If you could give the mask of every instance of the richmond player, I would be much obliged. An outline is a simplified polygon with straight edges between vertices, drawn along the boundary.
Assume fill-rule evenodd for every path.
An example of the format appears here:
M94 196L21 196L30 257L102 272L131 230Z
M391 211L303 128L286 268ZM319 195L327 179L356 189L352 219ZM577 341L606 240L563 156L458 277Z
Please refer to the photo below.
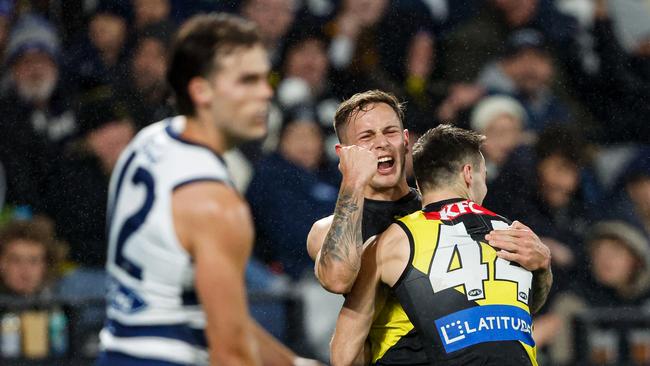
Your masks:
M428 131L416 144L413 154L415 175L423 197L423 209L405 217L389 227L363 254L363 266L339 316L332 346L333 365L366 364L386 365L383 355L390 354L390 347L408 342L421 345L428 365L537 365L531 330L531 314L533 272L544 273L546 286L551 286L550 259L530 267L516 264L519 254L502 251L487 244L485 236L494 229L507 227L511 222L480 206L487 191L485 183L485 162L479 150L484 136L446 125ZM382 344L374 345L371 353L365 346L376 314L387 314L388 318L402 319L407 315L409 322L402 322ZM381 294L393 294L401 306L385 302L386 296Z

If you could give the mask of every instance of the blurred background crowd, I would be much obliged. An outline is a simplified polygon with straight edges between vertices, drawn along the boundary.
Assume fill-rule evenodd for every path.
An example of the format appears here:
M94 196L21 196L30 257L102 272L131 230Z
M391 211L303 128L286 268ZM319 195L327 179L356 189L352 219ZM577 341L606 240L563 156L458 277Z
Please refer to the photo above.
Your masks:
M313 222L333 212L340 178L334 146L333 116L339 102L357 92L375 88L395 93L406 105L406 121L413 143L423 131L444 122L479 131L488 137L483 150L488 166L489 193L484 206L531 227L552 250L555 285L546 307L536 318L535 336L545 364L570 364L575 350L571 346L570 316L587 308L619 306L650 307L650 0L643 0L160 0L0 0L0 293L6 297L32 299L102 297L106 254L105 215L109 175L122 149L141 128L175 114L165 78L167 49L174 31L182 21L196 12L223 11L239 14L259 24L272 64L271 82L276 91L269 119L269 135L263 140L230 152L225 156L239 189L250 201L257 232L256 250L247 273L250 289L302 289L307 309L306 329L316 348L326 348L333 321L321 312L338 312L338 305L315 311L310 307L329 303L318 300L312 277L313 266L305 251L305 238ZM271 327L281 328L275 307L252 308Z

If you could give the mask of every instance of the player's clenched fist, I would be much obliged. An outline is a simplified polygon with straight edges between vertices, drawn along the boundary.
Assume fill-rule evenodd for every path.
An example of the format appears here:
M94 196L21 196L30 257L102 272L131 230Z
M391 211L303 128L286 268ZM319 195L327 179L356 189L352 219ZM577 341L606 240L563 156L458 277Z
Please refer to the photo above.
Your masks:
M343 146L336 150L340 160L339 165L340 172L341 171L344 183L353 185L356 187L364 187L368 184L375 174L377 170L377 165L378 161L376 155L369 149L355 145Z

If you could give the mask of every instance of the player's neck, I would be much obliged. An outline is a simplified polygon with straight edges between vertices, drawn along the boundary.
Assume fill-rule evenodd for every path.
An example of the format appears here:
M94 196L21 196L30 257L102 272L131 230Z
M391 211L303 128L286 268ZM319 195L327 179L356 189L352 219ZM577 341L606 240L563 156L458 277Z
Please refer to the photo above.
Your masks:
M195 116L186 116L186 122L184 130L181 134L184 139L206 146L220 155L224 153L230 148L227 143L225 137L213 123L207 122L199 117Z
M422 207L432 203L456 198L469 199L469 195L465 192L459 190L451 189L438 189L426 191L422 193Z
M404 178L395 186L381 190L378 190L369 186L366 189L364 193L364 197L369 199L383 201L395 201L405 196L410 190L408 184Z

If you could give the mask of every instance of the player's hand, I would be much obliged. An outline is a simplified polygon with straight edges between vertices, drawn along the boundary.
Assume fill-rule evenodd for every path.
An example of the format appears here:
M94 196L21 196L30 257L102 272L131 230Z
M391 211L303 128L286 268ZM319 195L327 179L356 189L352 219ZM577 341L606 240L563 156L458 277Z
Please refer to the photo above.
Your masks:
M549 249L530 228L516 220L508 229L497 229L490 232L486 237L490 245L498 249L497 254L498 257L517 263L529 271L533 271L541 269L546 270L550 268L551 258L551 254Z
M375 154L369 149L355 145L343 146L336 151L340 159L339 168L342 174L344 184L348 184L358 188L364 188L371 180L376 173L377 169L378 160Z

